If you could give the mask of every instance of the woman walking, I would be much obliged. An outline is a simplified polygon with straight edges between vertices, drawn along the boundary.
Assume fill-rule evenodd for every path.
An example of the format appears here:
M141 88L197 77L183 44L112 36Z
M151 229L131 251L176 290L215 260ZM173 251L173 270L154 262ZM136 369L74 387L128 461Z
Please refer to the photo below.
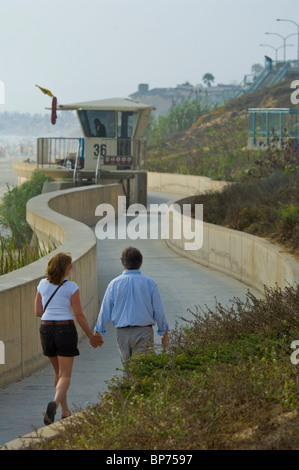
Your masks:
M44 355L48 356L51 363L54 369L54 378L55 392L54 399L48 403L47 409L44 418L44 423L48 425L54 422L54 419L58 406L61 405L62 415L62 419L71 415L67 402L67 391L70 384L74 359L75 356L79 355L79 351L77 346L78 338L76 327L74 321L74 316L89 339L91 344L94 348L103 344L102 338L93 334L90 329L86 318L82 310L78 285L74 282L70 281L66 279L72 268L72 259L70 255L63 253L57 253L48 262L46 274L46 278L41 280L37 288L37 292L35 302L35 312L37 316L41 318L40 333L42 346Z

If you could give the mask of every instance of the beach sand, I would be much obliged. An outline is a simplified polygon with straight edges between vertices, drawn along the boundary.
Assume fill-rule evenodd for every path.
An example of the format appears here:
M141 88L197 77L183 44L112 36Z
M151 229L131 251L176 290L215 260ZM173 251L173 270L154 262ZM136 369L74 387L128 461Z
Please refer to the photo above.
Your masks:
M18 182L18 178L16 173L13 168L13 162L15 161L22 160L21 157L3 157L1 158L0 159L0 199L2 199L3 195L6 192L8 184L10 188L17 186ZM25 159L24 156L23 159Z

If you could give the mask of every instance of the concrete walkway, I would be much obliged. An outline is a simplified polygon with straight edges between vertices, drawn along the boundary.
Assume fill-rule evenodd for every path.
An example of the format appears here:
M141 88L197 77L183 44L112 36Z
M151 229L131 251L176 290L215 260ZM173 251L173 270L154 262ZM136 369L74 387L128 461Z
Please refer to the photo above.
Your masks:
M141 250L144 258L142 272L156 280L165 307L170 328L174 328L177 322L182 324L180 317L190 318L193 316L187 311L188 307L195 312L195 306L215 306L215 298L224 305L228 304L233 297L245 298L248 288L242 283L213 270L201 266L178 255L168 248L163 240L98 240L98 262L100 297L101 299L110 280L122 272L120 257L122 250L129 245L135 246ZM23 379L0 390L0 446L10 441L43 427L43 415L47 404L53 397L53 375L52 368L50 365ZM87 340L83 340L80 344L80 356L75 359L71 385L68 394L68 401L71 406L73 413L99 401L99 394L104 392L107 388L107 384L113 376L121 374L121 364L116 343L114 329L111 323L108 327L108 334L104 337L105 345L100 349L93 349ZM165 202L175 200L178 196L168 194L150 193L148 199L148 204ZM156 342L160 343L160 337L155 333ZM60 408L56 416L60 420Z

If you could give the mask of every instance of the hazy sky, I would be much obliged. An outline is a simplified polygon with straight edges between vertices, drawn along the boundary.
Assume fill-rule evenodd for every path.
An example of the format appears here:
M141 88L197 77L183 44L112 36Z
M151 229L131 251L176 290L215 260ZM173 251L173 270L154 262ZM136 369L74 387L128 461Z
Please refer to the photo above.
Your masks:
M203 75L208 72L213 73L216 83L240 83L245 75L251 73L251 65L257 63L264 64L264 55L271 55L275 60L275 50L265 47L259 47L260 42L277 48L284 43L278 36L265 35L266 31L280 33L283 37L297 32L297 28L289 22L277 22L276 18L291 19L299 24L299 0L50 0L0 0L0 80L5 86L5 103L0 105L0 111L14 111L34 113L45 113L45 107L50 105L51 99L39 91L35 84L51 90L61 104L114 97L126 97L136 91L139 83L148 83L150 88L159 87L173 87L186 81L194 85L201 83ZM287 39L295 47L287 47L287 59L297 59L297 36ZM282 59L283 49L280 49L278 57Z

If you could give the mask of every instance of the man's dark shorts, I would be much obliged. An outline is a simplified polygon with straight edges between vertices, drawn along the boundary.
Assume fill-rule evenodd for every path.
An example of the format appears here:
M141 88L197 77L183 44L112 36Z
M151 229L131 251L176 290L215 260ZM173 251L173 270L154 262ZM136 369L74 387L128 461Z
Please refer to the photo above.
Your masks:
M40 332L41 342L43 350L43 354L50 357L60 356L69 357L77 356L80 354L77 346L78 342L78 336L75 324L49 325L45 324L41 324L40 328Z

